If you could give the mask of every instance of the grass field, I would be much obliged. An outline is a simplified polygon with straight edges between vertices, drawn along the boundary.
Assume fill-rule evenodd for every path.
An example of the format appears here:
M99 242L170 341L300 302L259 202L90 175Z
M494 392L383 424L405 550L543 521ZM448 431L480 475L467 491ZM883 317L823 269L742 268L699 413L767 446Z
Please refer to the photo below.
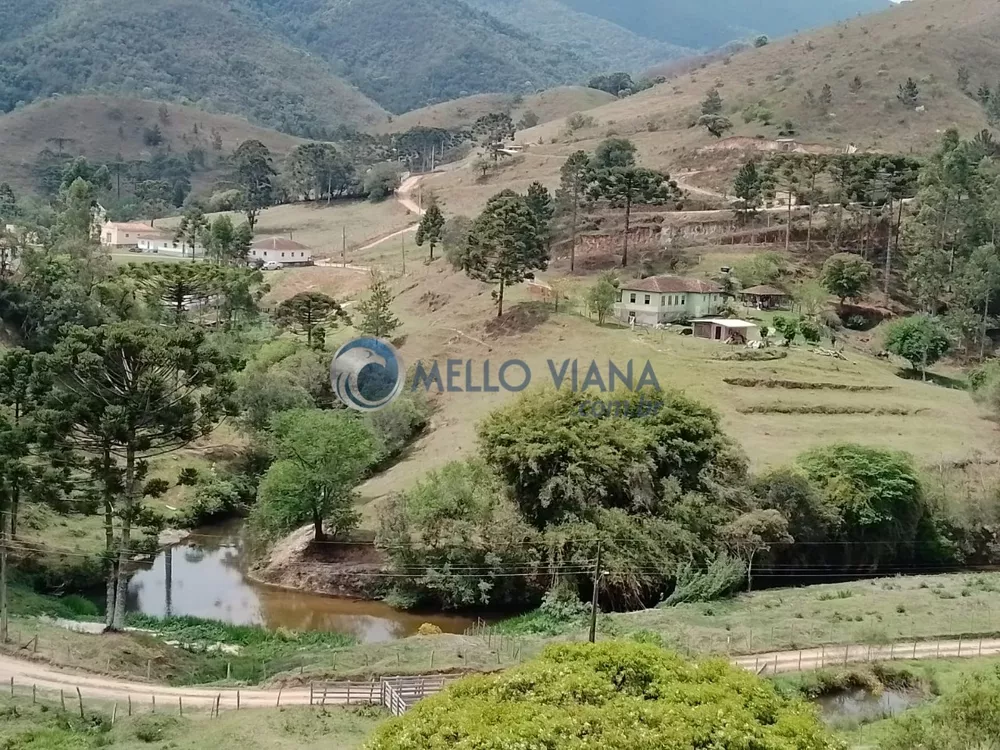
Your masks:
M329 206L323 201L282 205L264 211L255 230L256 237L280 236L289 237L313 249L315 258L331 257L338 262L342 256L344 233L346 229L348 263L356 262L354 252L360 247L413 224L420 220L395 201L388 200L378 203L367 201L336 201ZM159 221L157 226L174 227L180 222L179 216ZM244 221L242 214L230 214L236 223Z
M0 698L0 746L12 750L137 750L155 747L176 750L202 750L206 748L242 748L246 750L318 750L330 748L349 750L360 747L372 730L386 718L380 710L368 707L328 708L293 707L269 710L250 710L222 712L217 719L200 714L177 716L177 706L171 707L174 715L142 713L128 718L120 708L115 726L111 726L112 707L101 706L86 710L85 719L72 711L61 712L57 701L47 700L34 704L29 696L18 695L13 699L8 696Z

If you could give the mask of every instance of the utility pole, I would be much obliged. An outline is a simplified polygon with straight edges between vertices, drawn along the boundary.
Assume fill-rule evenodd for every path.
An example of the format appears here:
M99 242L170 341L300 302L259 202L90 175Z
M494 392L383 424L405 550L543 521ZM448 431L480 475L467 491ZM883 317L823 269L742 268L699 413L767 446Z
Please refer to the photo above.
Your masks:
M596 632L598 605L600 582L603 572L601 568L602 549L601 542L598 542L596 563L594 572L593 583L592 608L589 638L590 643L596 643Z
M405 261L405 232L400 234L401 240L402 269L402 274L404 277L406 272Z
M6 644L8 635L8 611L7 588L7 538L8 518L12 518L12 513L0 511L0 645Z
M342 259L344 268L348 267L347 266L346 253L346 225L342 229Z

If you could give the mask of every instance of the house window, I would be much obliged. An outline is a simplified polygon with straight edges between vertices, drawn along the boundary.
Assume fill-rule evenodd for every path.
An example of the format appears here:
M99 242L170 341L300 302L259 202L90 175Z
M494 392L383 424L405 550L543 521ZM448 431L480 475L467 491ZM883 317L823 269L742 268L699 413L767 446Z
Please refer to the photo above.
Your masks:
M661 297L661 306L666 306L667 302L667 299L665 295Z
M285 252L282 252L281 255L282 258L286 257L285 256Z
M686 305L686 296L682 296L681 299L681 305Z
M651 302L651 295L646 294L648 295L644 295L644 304L648 306Z
M300 257L304 257L305 255L304 251L302 252L300 252Z
M630 303L634 304L635 302L636 304L636 299L637 295L635 293L631 293L630 296Z

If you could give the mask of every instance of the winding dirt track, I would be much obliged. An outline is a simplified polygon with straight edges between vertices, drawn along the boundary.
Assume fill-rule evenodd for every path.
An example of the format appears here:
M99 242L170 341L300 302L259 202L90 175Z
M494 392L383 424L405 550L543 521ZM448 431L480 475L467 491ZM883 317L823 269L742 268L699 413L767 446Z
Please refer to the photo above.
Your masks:
M137 702L151 702L154 695L162 703L171 704L181 698L185 706L209 708L220 694L222 709L234 709L237 702L237 689L176 688L140 682L114 679L59 669L42 663L0 655L0 684L9 684L12 677L21 687L35 686L42 691L75 693L78 687L85 699L125 702L130 698ZM910 642L879 646L856 645L850 646L833 646L792 651L772 652L740 657L731 660L734 665L763 674L798 672L853 663L879 661L988 656L1000 654L1000 639L976 639ZM274 707L278 701L278 690L249 688L239 690L240 707L248 708ZM309 705L310 689L295 688L281 691L281 705Z

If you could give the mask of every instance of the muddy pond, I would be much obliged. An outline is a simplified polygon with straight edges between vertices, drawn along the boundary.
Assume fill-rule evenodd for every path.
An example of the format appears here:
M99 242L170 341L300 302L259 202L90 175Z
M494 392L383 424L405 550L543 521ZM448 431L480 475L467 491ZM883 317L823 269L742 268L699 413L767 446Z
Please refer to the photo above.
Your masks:
M446 633L461 633L474 624L474 619L446 614L427 614L399 611L378 602L331 597L261 585L248 579L249 546L242 522L231 522L223 525L199 530L178 543L161 550L154 560L134 575L128 589L127 610L157 616L192 616L245 625L260 625L274 629L329 631L351 634L363 642L383 642L411 636L425 621L437 625Z

